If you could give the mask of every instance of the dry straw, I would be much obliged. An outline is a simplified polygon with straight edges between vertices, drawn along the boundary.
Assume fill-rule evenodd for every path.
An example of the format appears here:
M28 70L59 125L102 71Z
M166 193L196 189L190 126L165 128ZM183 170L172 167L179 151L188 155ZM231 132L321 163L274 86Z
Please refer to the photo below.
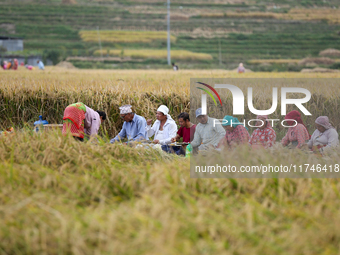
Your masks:
M0 254L204 254L305 254L338 254L340 235L339 231L340 185L337 179L192 179L189 174L190 161L156 151L141 149L131 149L126 146L109 144L105 141L81 143L53 132L46 132L39 135L23 130L0 140L0 216ZM129 71L69 70L47 67L45 72L31 72L24 70L2 72L0 81L0 120L8 124L26 121L33 122L41 112L59 121L64 108L70 102L85 100L91 107L105 109L109 115L108 128L119 127L118 105L131 102L139 113L152 118L159 103L169 103L171 115L188 108L190 78L199 77L231 78L240 77L237 73L211 70L161 71L133 70ZM241 148L222 155L226 164L285 164L292 158L299 163L316 162L311 155L279 148L272 152L251 151ZM312 93L324 92L322 97L314 98L315 107L320 108L323 101L325 109L316 109L312 111L336 110L331 90L314 86ZM250 73L241 75L248 78L279 77L340 77L336 74ZM339 162L339 150L333 159L320 159L327 165ZM266 93L254 90L260 101L265 103Z
M44 72L30 72L22 69L17 72L4 72L0 84L0 89L1 123L3 127L32 124L42 113L51 124L58 124L62 123L63 112L66 106L72 103L80 101L95 109L104 110L109 117L104 126L104 132L111 136L115 135L121 128L122 124L118 107L124 104L131 104L139 115L155 120L155 112L159 105L166 104L175 120L179 113L190 110L190 78L199 77L254 77L272 77L273 74L258 73L240 75L236 73L221 71L198 71L192 70L176 72L163 70L157 71L135 70L131 71L69 70L58 68L48 69ZM327 115L337 127L340 127L337 115L339 88L335 80L331 83L326 79L311 86L312 99L309 104L313 115ZM263 88L262 84L256 84L257 79L247 79L254 87L255 106L271 108L271 92L255 88ZM304 77L336 77L340 74L311 74ZM303 77L303 74L274 74L278 77ZM226 103L225 113L231 113L231 105ZM308 125L313 128L313 120L308 120ZM254 117L246 113L246 117ZM279 109L273 116L279 114ZM247 90L242 87L245 94Z
M189 174L190 161L156 151L131 149L121 145L81 143L69 138L49 133L34 136L28 131L0 141L0 211L2 223L0 227L0 249L3 254L176 254L265 254L316 254L326 250L332 255L338 252L340 239L338 210L340 206L340 183L334 179L192 179ZM282 151L267 153L245 151L241 149L224 155L225 163L285 164L291 157L301 162L313 162L307 154Z

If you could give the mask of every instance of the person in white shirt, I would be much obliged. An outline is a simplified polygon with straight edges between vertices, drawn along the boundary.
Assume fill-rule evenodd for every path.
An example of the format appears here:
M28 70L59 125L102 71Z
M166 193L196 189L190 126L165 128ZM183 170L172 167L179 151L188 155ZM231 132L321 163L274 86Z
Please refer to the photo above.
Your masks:
M167 145L171 143L171 138L175 137L177 133L177 125L174 120L173 120L169 114L169 109L165 105L161 105L157 110L156 117L157 119L151 127L152 120L150 119L147 120L147 125L146 129L147 131L148 137L154 136L153 144Z
M203 115L202 113L202 109L198 108L196 111L196 118L199 123L196 127L194 138L195 139L191 142L191 146L195 149L198 148L198 151L208 150L214 148L216 148L221 140L225 137L226 132L219 121L217 119L211 118L207 115Z
M44 70L45 67L44 66L43 62L41 60L37 60L37 63L40 70Z
M311 137L311 138L308 143L308 148L315 152L319 152L322 154L329 151L333 150L339 145L339 141L338 134L336 130L331 124L328 117L326 116L321 116L316 119L315 123L316 125L316 129Z
M174 64L176 63L172 63L173 69L174 71L178 71L179 69L177 65Z

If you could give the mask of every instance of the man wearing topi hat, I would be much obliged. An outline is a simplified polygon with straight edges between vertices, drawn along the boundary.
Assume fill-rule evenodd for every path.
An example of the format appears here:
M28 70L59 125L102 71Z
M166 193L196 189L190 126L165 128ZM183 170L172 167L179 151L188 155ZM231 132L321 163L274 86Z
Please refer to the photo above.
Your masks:
M122 119L124 121L122 129L119 133L115 138L111 139L110 143L115 143L113 142L119 141L127 137L128 141L137 141L148 140L147 136L146 127L146 122L145 118L136 114L132 111L132 106L130 105L124 105L120 107L119 106L120 111L120 115Z

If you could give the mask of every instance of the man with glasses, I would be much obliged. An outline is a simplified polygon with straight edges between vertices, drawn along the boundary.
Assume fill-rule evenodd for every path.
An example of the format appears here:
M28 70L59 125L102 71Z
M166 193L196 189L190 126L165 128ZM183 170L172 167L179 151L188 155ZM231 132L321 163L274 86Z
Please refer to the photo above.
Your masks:
M111 139L110 143L114 143L115 142L120 141L125 138L128 138L128 142L133 141L137 141L148 140L146 129L146 122L145 118L134 113L133 113L131 105L124 105L120 107L119 106L120 111L120 115L121 117L124 121L122 129L119 133L115 138Z
M202 110L203 109L199 108L196 111L196 118L199 123L196 127L194 138L194 139L191 143L191 145L194 149L198 148L199 151L203 150L207 150L211 148L216 148L220 140L225 136L226 132L220 123L215 119L202 114Z

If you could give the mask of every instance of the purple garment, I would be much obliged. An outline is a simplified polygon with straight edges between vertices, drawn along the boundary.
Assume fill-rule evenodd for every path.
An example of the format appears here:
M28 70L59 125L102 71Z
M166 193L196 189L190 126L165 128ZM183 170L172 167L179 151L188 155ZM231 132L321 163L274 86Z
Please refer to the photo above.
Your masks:
M245 72L245 68L243 66L239 66L238 69L239 74L240 73L244 73Z
M85 134L90 135L88 136L93 136L97 135L100 127L101 123L100 115L97 112L90 108L85 105L86 109L85 118L84 122Z

